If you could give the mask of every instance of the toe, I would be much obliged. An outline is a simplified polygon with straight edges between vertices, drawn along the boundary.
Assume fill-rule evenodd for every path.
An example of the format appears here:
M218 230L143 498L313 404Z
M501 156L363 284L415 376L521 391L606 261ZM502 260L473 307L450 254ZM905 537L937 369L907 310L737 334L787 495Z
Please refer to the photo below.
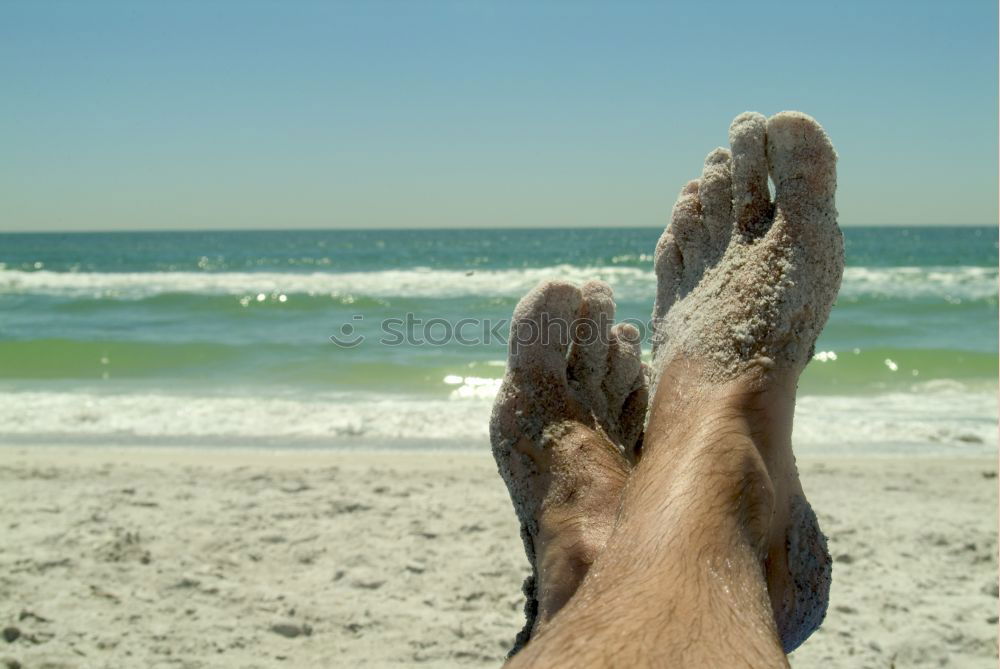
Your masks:
M572 334L572 345L569 355L567 367L567 375L570 384L595 411L603 412L603 396L600 391L602 382L607 372L610 332L614 317L615 307L612 290L608 284L602 281L589 281L581 287L582 301L580 311L573 325Z
M700 278L703 272L708 254L708 235L703 223L701 202L698 195L699 181L694 179L683 188L673 209L670 228L682 259L683 269L679 289L680 297L690 291Z
M655 323L659 323L677 299L683 270L683 261L672 230L667 228L658 241L654 255L654 270L657 282L657 289L652 316ZM654 352L657 345L657 340L654 336Z
M542 283L527 294L518 304L514 311L509 342L509 368L514 371L535 369L565 377L566 354L571 338L570 327L580 309L582 298L580 289L571 283L560 281L548 281Z
M604 390L607 398L608 414L617 427L618 436L627 455L631 455L643 429L648 395L646 391L646 378L641 360L641 344L639 330L632 325L623 323L615 326L611 331L608 355L608 370L604 382Z
M702 208L704 224L709 236L710 245L715 261L722 254L729 242L732 230L732 184L731 155L728 149L718 148L707 156L699 187L698 193Z
M783 209L798 207L823 207L831 205L836 188L836 154L828 137L821 126L808 115L797 112L782 112L767 120L767 151L770 173L775 184L776 204Z
M737 227L744 236L750 238L759 237L766 229L771 217L771 206L768 188L768 169L766 153L766 136L767 122L761 114L753 112L746 112L735 118L730 127L729 136L732 153L733 212Z
M641 354L640 333L635 326L625 323L620 323L611 330L607 358L607 372L602 382L607 398L609 412L614 415L619 412L627 396L634 388L641 369Z

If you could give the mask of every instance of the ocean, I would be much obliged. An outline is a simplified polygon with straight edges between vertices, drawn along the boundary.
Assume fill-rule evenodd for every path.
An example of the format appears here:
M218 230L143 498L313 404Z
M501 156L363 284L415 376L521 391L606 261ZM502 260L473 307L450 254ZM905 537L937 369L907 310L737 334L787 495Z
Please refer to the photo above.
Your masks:
M150 232L0 235L0 442L37 444L210 445L279 448L487 448L490 404L504 370L506 325L517 299L542 278L604 279L615 289L619 318L647 324L655 291L651 254L661 230L650 228L607 229ZM981 455L997 448L998 302L998 252L996 228L942 227L845 227L847 265L840 296L800 385L794 438L797 452L851 455Z

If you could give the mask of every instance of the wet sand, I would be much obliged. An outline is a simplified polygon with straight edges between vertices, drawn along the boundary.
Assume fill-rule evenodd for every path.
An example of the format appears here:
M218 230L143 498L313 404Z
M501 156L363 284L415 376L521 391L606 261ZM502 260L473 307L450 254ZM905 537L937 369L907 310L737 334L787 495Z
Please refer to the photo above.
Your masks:
M488 453L204 450L2 446L0 450L0 626L0 667L276 667L498 666L521 623L520 583L528 570L508 496ZM835 562L830 612L823 628L791 657L794 667L997 667L997 462L992 459L801 459L803 482L829 538Z

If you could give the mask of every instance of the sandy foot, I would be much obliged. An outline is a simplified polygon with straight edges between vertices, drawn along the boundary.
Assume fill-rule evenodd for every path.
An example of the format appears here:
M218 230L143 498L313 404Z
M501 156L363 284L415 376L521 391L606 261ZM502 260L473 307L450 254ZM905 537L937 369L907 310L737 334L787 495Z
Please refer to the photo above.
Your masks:
M823 129L807 115L787 111L768 119L750 112L737 117L730 128L731 151L720 147L708 155L701 179L688 183L675 206L672 222L657 245L655 260L658 289L653 315L657 324L654 376L672 360L684 356L706 363L706 373L714 381L734 379L754 366L775 366L797 373L804 367L838 293L843 267L843 241L835 219L836 155ZM777 189L773 204L769 199L768 174Z
M619 500L641 432L648 398L640 355L638 330L629 325L612 326L615 304L608 284L594 281L579 287L564 282L544 282L521 300L514 312L507 372L495 403L490 428L494 457L510 492L533 573L524 583L526 625L514 644L514 653L569 599L610 534Z
M838 292L843 269L843 241L835 218L836 154L825 132L812 118L797 112L784 112L767 119L753 112L737 116L730 128L731 150L720 148L708 154L701 178L685 185L675 206L671 223L657 245L655 257L658 291L653 315L656 326L652 372L654 386L649 431L653 434L655 413L670 416L655 423L655 430L666 430L689 414L680 406L695 398L713 413L749 417L733 430L745 431L763 457L774 498L761 505L765 566L778 631L787 653L797 647L820 625L827 609L831 562L814 514L803 496L790 443L795 384L808 361ZM667 393L656 394L656 384L666 378ZM775 186L775 199L770 201L768 175Z

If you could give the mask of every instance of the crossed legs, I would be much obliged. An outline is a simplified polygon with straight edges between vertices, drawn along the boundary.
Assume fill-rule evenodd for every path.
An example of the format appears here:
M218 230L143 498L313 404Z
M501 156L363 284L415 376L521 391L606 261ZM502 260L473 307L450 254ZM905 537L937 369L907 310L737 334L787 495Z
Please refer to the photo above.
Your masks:
M764 566L775 503L775 489L756 443L747 436L760 428L746 420L749 413L766 422L767 412L755 413L760 397L729 388L722 394L685 403L682 417L670 411L671 397L655 397L649 432L658 435L647 444L622 493L620 511L608 541L571 598L508 666L580 667L587 666L657 667L670 662L676 666L775 667L786 665L769 598ZM669 430L653 431L667 421Z
M825 612L831 570L825 543L799 483L790 440L796 383L835 299L843 266L843 249L834 206L835 152L819 124L803 114L785 112L766 120L758 114L739 115L730 128L731 150L718 149L709 154L702 176L684 187L655 255L657 282L653 362L646 374L639 365L637 333L627 326L610 326L615 307L605 284L544 283L522 301L515 313L510 361L490 425L494 452L518 513L533 574L526 586L529 619L509 666L786 666L785 653L795 648L819 625ZM569 322L567 339L517 337L547 319ZM644 437L635 426L642 423L650 391ZM773 180L777 197L769 199L767 176ZM585 322L599 337L582 337Z

